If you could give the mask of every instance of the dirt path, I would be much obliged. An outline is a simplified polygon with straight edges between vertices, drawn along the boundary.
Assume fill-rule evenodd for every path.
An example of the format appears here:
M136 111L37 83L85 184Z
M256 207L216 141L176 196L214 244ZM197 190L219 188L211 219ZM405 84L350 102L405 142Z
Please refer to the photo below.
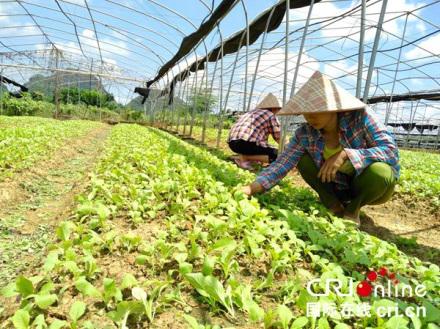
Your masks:
M7 284L25 269L37 264L44 252L45 247L54 237L54 228L59 221L71 214L75 196L86 189L88 182L88 174L92 171L105 143L107 137L111 129L109 126L103 125L84 136L67 141L65 145L53 153L49 159L40 161L26 171L17 174L10 180L0 184L0 287Z

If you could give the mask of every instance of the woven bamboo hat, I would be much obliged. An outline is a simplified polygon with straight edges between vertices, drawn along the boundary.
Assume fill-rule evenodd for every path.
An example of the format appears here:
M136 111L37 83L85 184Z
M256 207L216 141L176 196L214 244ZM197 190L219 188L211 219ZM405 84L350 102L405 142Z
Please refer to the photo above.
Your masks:
M255 107L258 108L262 109L273 108L281 108L277 98L271 93L270 93Z
M296 115L308 113L340 112L344 111L361 110L365 109L367 105L336 84L320 72L316 71L310 78L286 104L277 115Z

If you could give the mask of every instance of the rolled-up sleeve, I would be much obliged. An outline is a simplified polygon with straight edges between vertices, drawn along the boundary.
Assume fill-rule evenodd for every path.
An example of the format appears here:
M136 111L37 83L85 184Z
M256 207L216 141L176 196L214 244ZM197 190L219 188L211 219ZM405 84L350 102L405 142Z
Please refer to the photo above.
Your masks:
M270 124L271 126L271 133L274 139L278 142L280 138L281 128L280 123L278 119L274 114L271 118Z
M305 146L307 142L307 138L303 128L299 128L295 133L286 147L283 153L268 167L259 174L256 180L265 190L269 190L288 174L288 172L294 168L297 164L302 156L305 152Z
M371 164L375 162L383 162L389 164L393 169L397 178L399 175L399 156L398 149L393 137L383 124L378 121L372 114L365 110L363 120L365 136L371 147L363 149L357 149L345 148L345 150L358 175Z

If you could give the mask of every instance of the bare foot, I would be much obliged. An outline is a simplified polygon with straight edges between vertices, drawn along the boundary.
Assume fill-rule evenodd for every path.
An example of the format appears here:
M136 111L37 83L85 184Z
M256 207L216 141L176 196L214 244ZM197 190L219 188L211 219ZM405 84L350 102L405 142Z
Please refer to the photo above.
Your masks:
M343 218L349 220L353 222L359 227L361 224L359 216L359 211L357 214L347 213L349 212L344 212Z

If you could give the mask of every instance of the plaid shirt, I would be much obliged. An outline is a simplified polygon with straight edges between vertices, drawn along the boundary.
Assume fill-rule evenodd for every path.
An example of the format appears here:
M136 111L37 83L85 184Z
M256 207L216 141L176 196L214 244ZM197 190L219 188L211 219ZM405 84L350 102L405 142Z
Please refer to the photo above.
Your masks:
M252 142L256 142L257 145L264 147L269 147L268 140L268 136L272 135L275 140L278 141L280 137L280 124L277 118L271 110L263 109L255 109L242 115L234 125L230 131L228 141L235 140L243 140Z
M393 137L383 124L382 124L368 111L362 111L342 112L338 114L340 130L340 143L346 152L356 171L356 176L362 173L364 169L374 162L383 162L389 164L392 168L397 179L400 171L398 150ZM279 181L286 176L289 171L295 167L304 153L308 152L319 169L325 161L323 158L323 151L325 143L320 131L315 129L306 123L304 125L297 129L283 153L267 168L260 173L256 180L259 183L267 190L273 187ZM341 190L348 189L350 177L337 171L335 182L336 189Z

